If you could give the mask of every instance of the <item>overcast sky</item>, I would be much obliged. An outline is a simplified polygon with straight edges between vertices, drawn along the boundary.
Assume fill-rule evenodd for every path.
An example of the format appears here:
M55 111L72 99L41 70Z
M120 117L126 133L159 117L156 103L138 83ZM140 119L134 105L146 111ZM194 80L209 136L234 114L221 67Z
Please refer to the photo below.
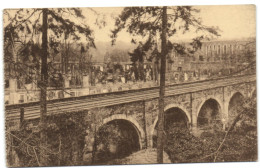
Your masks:
M195 8L200 9L200 13L198 15L202 20L203 25L210 26L219 27L221 36L219 40L238 39L251 37L255 37L256 33L256 18L255 14L256 10L254 5L236 5L216 6L195 6ZM113 19L117 16L122 12L123 8L121 7L108 7L102 8L81 8L85 17L84 22L90 26L94 33L96 43L97 42L111 42L110 34L111 36L111 31L114 27L115 20ZM183 41L190 40L194 37L196 37L201 34L194 34L195 30L190 28L190 32L183 34L182 31L173 36L172 40ZM121 31L118 35L117 41L122 41L130 43L132 37L125 31ZM99 27L95 24L97 17L99 21L103 20L107 23L105 27ZM5 26L8 22L4 23ZM12 12L13 15L16 12ZM82 22L77 19L77 21Z
M211 26L218 26L222 30L220 39L238 39L250 37L255 37L256 31L256 26L255 5L229 5L227 6L197 6L195 7L201 10L199 15L202 19L204 25ZM111 39L109 38L110 30L113 29L114 23L113 16L117 16L121 12L123 8L112 8L106 7L108 8L92 8L102 15L99 15L101 19L105 15L105 21L107 22L107 26L99 30L96 26L90 26L94 29L94 33L96 41L110 41ZM186 40L190 38L195 33L191 32L184 34L181 33L174 37L179 40ZM129 42L131 38L126 32L121 32L118 37L118 40ZM85 13L87 17L87 21L92 23L95 21L95 17L92 17L94 13L84 9L84 13Z

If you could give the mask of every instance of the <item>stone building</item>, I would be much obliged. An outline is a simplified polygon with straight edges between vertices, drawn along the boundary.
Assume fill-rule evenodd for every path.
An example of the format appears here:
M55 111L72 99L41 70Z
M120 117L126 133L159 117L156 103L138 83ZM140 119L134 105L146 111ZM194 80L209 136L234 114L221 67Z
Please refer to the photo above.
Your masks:
M192 54L188 54L180 55L176 51L172 51L169 56L173 62L167 62L167 69L168 73L174 74L175 77L179 78L180 74L184 73L191 74L195 75L202 76L220 75L227 74L237 71L246 65L255 60L256 47L255 44L256 44L255 39L245 39L241 40L221 40L223 41L218 40L206 41L202 42L202 46L196 52ZM188 42L183 44L186 48L190 47Z

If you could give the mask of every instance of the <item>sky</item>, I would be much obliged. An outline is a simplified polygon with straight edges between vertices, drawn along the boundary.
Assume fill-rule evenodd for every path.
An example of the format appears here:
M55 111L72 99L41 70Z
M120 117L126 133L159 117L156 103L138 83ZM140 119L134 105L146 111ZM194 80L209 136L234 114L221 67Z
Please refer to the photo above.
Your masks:
M223 39L241 38L246 37L255 37L256 31L256 7L253 5L241 5L233 6L229 5L231 6L198 6L201 10L201 17L205 25L217 26L222 30L221 34Z
M218 26L221 31L219 39L225 40L232 39L238 39L251 37L255 37L256 33L256 9L254 5L226 5L220 6L214 5L216 6L194 6L198 9L200 9L200 14L197 16L201 17L203 24L207 26ZM99 13L99 18L103 18L107 23L107 25L101 29L97 28L97 26L93 26L95 21L95 18L92 11L86 9L82 9L87 17L86 22L90 23L91 27L94 31L94 34L96 41L100 41L107 42L111 40L109 36L110 35L110 31L114 26L114 21L113 17L114 17L121 13L123 8L117 7L118 8L109 7L104 8L91 8ZM194 32L189 32L184 34L180 33L175 37L178 40L188 40L192 36L194 36ZM118 40L128 42L131 40L130 35L123 30L118 36Z
M219 39L221 40L238 39L251 37L255 37L256 33L256 7L253 5L213 5L209 6L194 6L194 8L199 9L200 13L196 14L196 17L201 18L203 25L210 26L219 27L221 36ZM81 8L85 17L86 18L82 20L73 18L70 15L69 17L77 22L83 22L90 26L93 31L93 34L95 38L95 42L111 42L111 31L114 27L115 22L115 18L123 11L123 7L94 7L92 8ZM195 29L190 29L190 31L183 34L181 31L175 35L172 39L179 41L186 41L203 34L195 34ZM117 41L122 41L128 43L131 41L131 36L124 30L118 34ZM105 21L105 25L100 26L95 24L98 21L100 24L100 21ZM14 15L16 10L11 10L14 12L8 11L8 12ZM9 22L4 20L4 26ZM37 18L38 14L33 17Z

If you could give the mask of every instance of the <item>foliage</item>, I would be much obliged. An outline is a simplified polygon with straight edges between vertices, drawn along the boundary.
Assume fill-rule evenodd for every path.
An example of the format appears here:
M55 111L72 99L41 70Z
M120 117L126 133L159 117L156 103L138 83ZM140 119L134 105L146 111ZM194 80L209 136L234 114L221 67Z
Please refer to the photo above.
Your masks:
M132 42L136 43L137 39L136 36L141 36L147 40L144 44L140 43L139 47L143 48L144 53L156 45L158 45L158 39L160 38L162 25L161 21L162 15L162 7L125 7L120 16L117 18L115 23L116 27L112 32L112 42L114 43L117 36L118 32L122 30L122 29L126 29L129 33L133 35ZM201 31L208 32L213 35L219 36L217 28L212 27L208 27L201 24L200 18L196 18L195 14L200 11L190 6L178 6L176 7L168 7L168 11L167 16L168 17L167 34L169 38L174 35L179 31L183 31L183 33L189 31L191 27L194 27L196 32ZM201 36L193 39L192 45L194 49L200 47L199 42L208 36Z
M235 122L235 127L228 134L225 139L226 131L218 129L213 131L209 130L204 130L200 137L196 137L191 134L188 129L183 129L183 127L172 127L167 133L167 143L165 146L165 151L169 154L170 158L173 163L181 163L204 162L217 162L252 161L257 161L257 133L256 100L254 96L252 99L246 100L246 103L244 103L241 114L242 114L238 121ZM225 137L223 145L219 150L218 156L216 154L217 150Z
M38 126L35 128L28 129L28 124L32 122L38 124L39 120L31 121L26 121L23 128L18 131L12 132L13 142L12 147L17 153L20 161L19 166L31 167L35 167L39 164L37 160L39 157L41 148L46 150L47 166L56 166L81 165L80 157L82 157L83 153L84 144L85 130L86 126L83 121L83 117L79 113L75 114L71 114L67 113L67 114L60 116L51 116L48 120L48 127L46 128L47 136L47 146L41 147L40 144L40 136ZM9 163L11 167L13 163Z
M42 19L41 17L43 9L18 9L14 10L5 10L5 14L4 37L4 42L5 62L6 66L10 67L12 72L18 70L14 68L14 64L25 64L29 63L30 67L32 71L39 71L40 63L40 59L42 56L40 39L42 31ZM82 15L82 11L78 8L47 8L48 18L48 38L48 57L49 63L53 61L56 56L63 53L62 47L63 39L77 41L84 38L87 44L86 49L87 51L89 47L95 47L94 40L92 36L92 31L89 26L83 23L84 16ZM53 67L49 66L49 72Z
M156 64L160 58L160 51L158 51L160 40L162 36L162 15L163 7L125 7L122 12L116 19L115 24L116 28L112 32L111 39L112 37L112 44L116 42L117 35L120 31L124 29L132 35L132 43L136 44L139 38L143 39L143 40L139 40L139 44L134 51L129 53L133 65L136 61L143 62L146 55L148 60L155 60ZM171 49L181 54L191 54L201 47L201 40L210 38L206 35L193 38L191 44L191 49L185 47L181 44L176 42L171 42L170 38L176 34L180 32L184 33L188 31L193 27L195 32L203 31L202 32L207 34L215 36L219 36L218 28L210 27L203 25L200 19L196 17L196 14L200 12L199 10L191 6L179 6L175 7L167 7L167 21L168 19L167 28L167 38L169 38L168 42L167 54ZM145 42L141 42L144 40Z

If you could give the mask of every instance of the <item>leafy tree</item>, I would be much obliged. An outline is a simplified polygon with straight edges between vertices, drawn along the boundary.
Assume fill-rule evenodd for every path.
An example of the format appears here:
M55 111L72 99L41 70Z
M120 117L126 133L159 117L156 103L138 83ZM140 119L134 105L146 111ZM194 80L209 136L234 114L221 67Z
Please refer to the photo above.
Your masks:
M168 45L171 49L175 46L180 46L178 43L169 42L170 37L174 36L178 32L182 32L184 33L188 31L193 27L196 32L201 31L209 33L211 35L217 36L219 35L216 28L204 26L199 18L196 17L196 13L200 11L191 6L183 6L169 7L163 6L165 7L128 7L124 8L122 12L116 19L115 24L116 28L112 32L112 44L114 44L118 34L122 29L126 29L133 36L132 41L134 43L138 42L136 37L141 36L145 41L145 45L142 46L142 51L155 50L157 49L159 44L158 41L161 41L161 51L158 52L157 58L157 62L161 61L160 74L160 83L159 106L159 125L157 149L158 149L158 163L162 163L163 145L162 139L163 133L163 117L164 101L165 79L165 74L166 56L169 50ZM141 58L143 54L138 54L138 52L143 53L137 50L132 54L132 59L137 59L139 55ZM194 49L202 43L199 43L199 38L194 38L193 41L194 41L193 45Z
M144 73L143 68L144 58L146 54L145 53L144 48L149 49L141 44L143 43L140 43L138 47L131 53L131 52L129 53L131 62L132 62L135 76L136 81L137 80L144 80Z
M47 108L46 104L48 75L49 68L47 62L47 58L50 57L51 49L58 53L58 44L61 40L63 38L67 39L70 35L73 40L81 40L81 33L91 45L94 46L94 40L92 36L92 32L89 27L85 23L80 23L70 19L72 17L77 18L77 20L84 18L80 9L76 8L45 8L41 9L21 9L9 11L5 9L5 13L7 17L9 22L4 28L5 37L4 40L8 45L7 46L12 45L13 50L15 50L15 41L21 41L22 36L26 45L30 45L29 41L34 41L38 40L41 47L40 57L41 75L41 79L39 85L41 89L40 107L40 125L41 131L40 136L41 142L40 146L46 146L46 132L44 129L46 126L46 120ZM42 166L46 166L46 159L44 156L44 150L41 150L40 165ZM16 63L17 59L17 53L13 52L13 59L8 61L12 63ZM30 56L31 49L25 50L24 49L25 55ZM11 14L15 14L12 17Z

